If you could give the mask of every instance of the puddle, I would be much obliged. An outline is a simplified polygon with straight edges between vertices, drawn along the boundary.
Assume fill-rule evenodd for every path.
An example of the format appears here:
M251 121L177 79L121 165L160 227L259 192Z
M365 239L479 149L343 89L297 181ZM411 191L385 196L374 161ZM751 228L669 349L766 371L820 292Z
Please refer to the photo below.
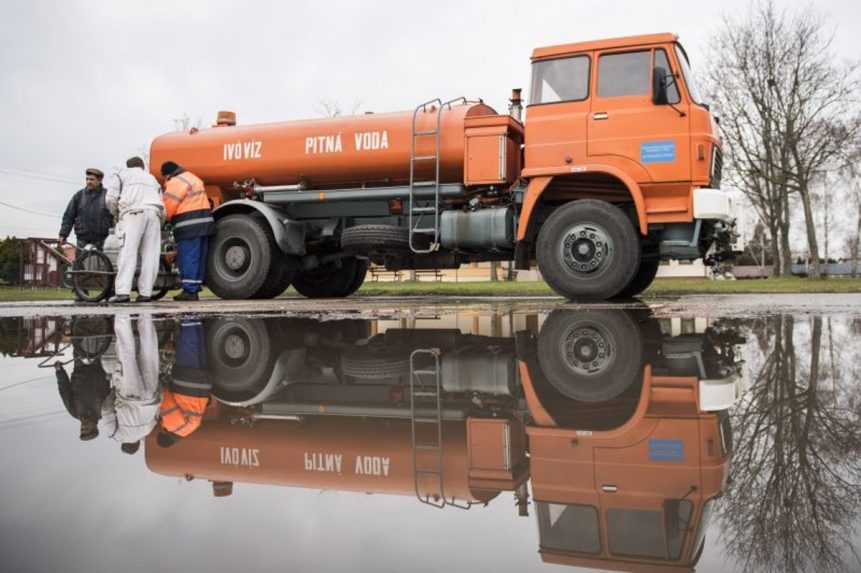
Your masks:
M400 309L356 316L97 316L0 318L0 481L0 558L6 571L109 571L279 569L330 571L550 570L678 568L685 570L856 570L861 489L861 405L858 398L861 319L842 315L777 315L747 319L655 314L647 308L536 311L514 307L506 309Z

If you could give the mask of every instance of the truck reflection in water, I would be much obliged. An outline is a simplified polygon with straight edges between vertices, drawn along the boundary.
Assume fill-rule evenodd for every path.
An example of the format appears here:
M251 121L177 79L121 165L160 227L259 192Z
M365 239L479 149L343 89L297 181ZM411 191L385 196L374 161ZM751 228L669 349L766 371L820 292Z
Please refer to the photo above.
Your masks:
M530 488L538 521L541 557L546 562L607 569L692 568L702 551L709 506L726 485L732 446L726 409L732 404L742 383L735 346L743 341L732 331L708 326L682 336L670 321L658 321L646 310L555 311L546 316L517 314L492 317L488 335L480 325L471 335L445 325L445 318L412 327L395 321L346 320L322 322L298 318L219 318L204 321L213 397L196 432L168 448L158 447L154 433L146 440L146 462L152 472L211 481L216 496L231 495L235 482L415 496L424 504L465 508L490 502L503 491L513 491L520 515L528 515Z

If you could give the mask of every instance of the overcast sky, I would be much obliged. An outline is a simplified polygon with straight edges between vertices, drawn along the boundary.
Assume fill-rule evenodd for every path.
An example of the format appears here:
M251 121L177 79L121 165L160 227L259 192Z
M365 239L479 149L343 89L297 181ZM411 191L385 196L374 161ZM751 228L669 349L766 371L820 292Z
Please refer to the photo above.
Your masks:
M56 236L61 212L73 192L83 186L84 169L92 165L107 172L148 147L154 137L174 128L174 119L186 115L209 126L220 108L236 111L240 124L320 116L320 101L336 102L348 113L360 101L359 111L402 111L433 97L478 96L503 113L511 87L528 88L530 52L534 47L606 37L666 31L678 32L697 70L708 60L707 43L723 14L744 12L750 0L731 0L695 4L685 1L471 1L299 2L160 0L133 2L117 0L3 1L0 15L0 108L3 114L0 147L0 201L51 216L28 214L0 204L0 236ZM846 59L861 56L861 4L856 0L817 0L816 7L836 29L835 52ZM778 5L791 7L799 3L778 0Z

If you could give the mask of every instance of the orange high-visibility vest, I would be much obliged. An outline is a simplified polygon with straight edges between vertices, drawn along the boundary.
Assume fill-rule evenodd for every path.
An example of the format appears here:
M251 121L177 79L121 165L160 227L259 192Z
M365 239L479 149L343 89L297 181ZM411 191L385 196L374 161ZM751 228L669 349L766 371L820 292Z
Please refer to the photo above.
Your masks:
M161 424L164 429L181 437L185 437L192 433L200 426L203 414L209 401L209 396L198 397L179 394L165 387L160 410Z
M165 207L166 221L173 223L175 239L180 239L207 235L212 234L214 227L214 221L203 181L191 172L185 171L177 175L173 176L167 181L163 197Z

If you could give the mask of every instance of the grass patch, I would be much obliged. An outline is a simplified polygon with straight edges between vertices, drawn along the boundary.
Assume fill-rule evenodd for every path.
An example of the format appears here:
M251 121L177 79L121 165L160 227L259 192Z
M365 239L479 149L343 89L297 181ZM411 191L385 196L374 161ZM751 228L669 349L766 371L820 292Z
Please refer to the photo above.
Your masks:
M811 279L796 277L729 281L719 281L700 279L657 279L643 295L652 297L690 294L774 293L861 293L861 278L843 278ZM450 296L557 296L544 282L445 282L403 281L399 282L365 282L356 296ZM0 287L0 302L68 300L73 299L72 292L65 289ZM282 296L297 297L302 296L290 287ZM201 293L201 298L216 298L208 288ZM167 294L167 299L178 291Z
M72 300L74 296L71 290L66 289L48 288L26 288L20 289L17 287L4 286L0 288L0 302L44 301L63 300Z
M715 280L666 278L656 280L644 294L648 295L717 294L746 293L856 293L861 292L861 278L839 278L813 279L798 277L782 277L780 278L736 280Z

